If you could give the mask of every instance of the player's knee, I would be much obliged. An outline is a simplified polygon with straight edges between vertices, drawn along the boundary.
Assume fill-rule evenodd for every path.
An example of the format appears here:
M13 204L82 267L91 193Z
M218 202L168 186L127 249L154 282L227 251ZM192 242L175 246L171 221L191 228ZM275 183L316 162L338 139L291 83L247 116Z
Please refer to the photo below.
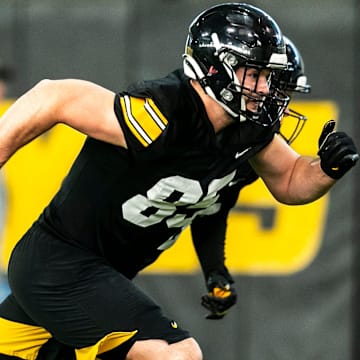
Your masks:
M134 344L130 350L127 355L126 360L135 360L140 358L147 360L202 360L202 353L200 348L197 342L194 339L190 338L168 345L165 341L159 340L150 340L138 341Z
M184 340L177 343L175 343L169 346L170 354L169 359L174 360L201 360L203 359L202 352L198 343L192 338L189 338Z

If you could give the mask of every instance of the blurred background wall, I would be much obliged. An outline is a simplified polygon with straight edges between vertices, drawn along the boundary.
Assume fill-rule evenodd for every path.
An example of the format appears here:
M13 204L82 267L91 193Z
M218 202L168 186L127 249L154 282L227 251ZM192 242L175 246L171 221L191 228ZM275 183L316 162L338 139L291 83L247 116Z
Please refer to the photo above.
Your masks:
M239 296L238 304L222 321L212 322L204 318L205 312L200 305L200 297L205 290L202 275L198 272L191 274L141 274L136 281L162 305L167 314L175 318L197 338L203 349L206 360L248 360L359 359L358 328L358 261L360 257L357 245L359 229L357 202L360 198L359 183L359 170L355 169L331 191L325 229L317 255L307 267L295 273L278 275L254 275L235 273L236 285ZM200 0L0 0L0 57L16 68L16 78L9 86L9 95L15 98L42 78L82 78L96 82L115 91L121 90L128 84L136 80L161 76L180 66L188 25L197 13L219 2ZM359 39L359 3L355 0L304 0L300 1L276 0L248 1L262 8L271 14L279 24L285 34L293 40L300 50L306 64L306 72L312 87L311 100L329 100L336 103L339 109L340 129L360 136L358 91ZM294 233L302 226L304 219L299 218L293 229ZM0 211L7 212L3 204ZM293 235L288 232L289 243Z

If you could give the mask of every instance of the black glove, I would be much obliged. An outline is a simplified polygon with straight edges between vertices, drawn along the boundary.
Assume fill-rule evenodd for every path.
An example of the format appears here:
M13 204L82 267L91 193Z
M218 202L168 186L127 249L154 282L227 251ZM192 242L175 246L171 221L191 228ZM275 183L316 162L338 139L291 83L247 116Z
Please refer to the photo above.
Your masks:
M324 126L321 134L319 138L319 149L318 154L321 160L320 164L323 171L330 177L334 179L339 179L350 169L355 165L359 158L356 147L352 139L348 135L343 132L334 132L335 125L335 121L330 119Z
M224 274L217 272L213 272L208 276L207 282L208 294L202 296L201 301L202 306L203 306L211 312L205 317L208 319L220 319L224 317L229 309L231 307L235 304L237 299L237 295L235 289L231 285L233 282L230 275L228 277Z

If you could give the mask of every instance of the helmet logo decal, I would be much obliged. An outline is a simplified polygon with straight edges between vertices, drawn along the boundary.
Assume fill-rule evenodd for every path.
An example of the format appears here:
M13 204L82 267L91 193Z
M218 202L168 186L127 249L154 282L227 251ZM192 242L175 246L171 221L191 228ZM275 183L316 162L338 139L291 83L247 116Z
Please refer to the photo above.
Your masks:
M211 65L208 72L208 75L214 75L218 73L218 71L215 67Z

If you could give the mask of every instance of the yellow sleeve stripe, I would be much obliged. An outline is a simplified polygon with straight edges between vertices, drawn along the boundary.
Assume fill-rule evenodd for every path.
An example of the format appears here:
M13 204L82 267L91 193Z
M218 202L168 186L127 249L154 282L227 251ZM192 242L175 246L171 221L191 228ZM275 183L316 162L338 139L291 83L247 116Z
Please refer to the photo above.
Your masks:
M131 113L130 101L128 97L126 96L120 98L121 105L124 112L123 113L124 115L124 119L128 127L135 136L144 147L148 146L151 142L151 141L146 134L138 124L136 120L133 117Z
M168 123L167 119L166 119L155 104L152 99L146 99L145 106L146 109L160 128L163 131L166 127Z
M164 130L168 124L167 120L152 100L126 96L120 98L121 105L124 112L124 118L127 125L130 130L143 146L147 146L153 142Z

